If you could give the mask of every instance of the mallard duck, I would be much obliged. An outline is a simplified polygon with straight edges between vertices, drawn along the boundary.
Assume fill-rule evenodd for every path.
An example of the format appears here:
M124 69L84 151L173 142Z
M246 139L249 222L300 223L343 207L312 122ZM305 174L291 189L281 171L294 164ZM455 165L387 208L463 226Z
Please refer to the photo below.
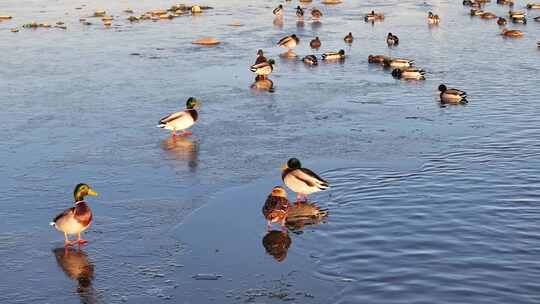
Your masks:
M326 52L322 54L322 60L341 60L345 58L345 51L341 49L337 52Z
M401 58L390 58L386 60L385 59L384 64L385 66L393 68L401 68L401 69L410 67L413 65L414 61L414 60L405 59Z
M186 103L186 110L170 114L162 118L159 122L158 127L163 129L172 130L172 137L176 136L176 133L179 129L181 132L180 136L188 136L193 133L189 131L184 131L194 125L198 118L198 113L196 110L200 105L198 100L193 97L189 97Z
M96 10L94 13L93 17L101 17L105 16L106 12L105 10Z
M384 55L369 55L368 57L368 61L369 63L373 63L384 64L385 61L389 61L390 59L390 58Z
M395 46L399 44L399 38L395 35L391 34L393 33L388 33L386 41L389 47L390 46Z
M527 19L523 17L519 17L517 18L511 18L512 22L512 23L516 23L525 24L527 23Z
M279 40L278 45L287 49L290 51L296 47L299 42L299 38L294 34L292 34L292 35L284 37L283 38Z
M282 168L282 179L287 187L294 191L297 195L297 201L301 201L301 198L304 197L304 201L307 201L307 195L324 190L330 187L328 182L327 182L312 171L306 168L302 168L300 161L295 158L291 158Z
M470 11L470 15L473 16L480 16L485 13L483 10L477 9L471 9Z
M497 24L501 26L503 26L507 24L507 20L505 18L501 17L499 17L497 21Z
M498 17L493 13L489 12L485 12L479 16L481 17L479 18L486 19L494 19Z
M540 3L530 3L526 5L527 9L540 9Z
M75 185L74 194L74 207L65 210L56 216L50 224L58 230L64 232L65 242L66 246L78 243L80 246L89 242L81 238L81 233L89 227L92 221L92 211L84 200L87 195L94 196L98 195L89 185L82 183ZM77 241L70 241L68 235L74 235L77 234Z
M440 98L441 102L446 103L467 103L467 96L466 92L456 89L451 88L447 88L444 84L440 84L438 88L440 92Z
M503 29L501 33L504 37L510 37L515 38L522 37L524 35L523 32L522 32L518 30L513 30Z
M302 60L305 64L310 65L318 65L318 61L316 56L314 55L306 55Z
M273 70L273 66L275 63L273 59L271 59L264 62L257 64L251 66L250 70L258 75L264 77L261 79L266 79L268 75L270 75L271 74Z
M274 230L269 232L262 238L262 243L267 253L273 257L276 261L281 262L285 260L287 256L288 250L291 245L292 241L287 232L283 231Z
M273 14L277 17L282 17L283 15L283 5L281 4L273 10Z
M287 196L287 192L282 186L277 186L272 189L272 191L269 196L268 196L262 209L262 212L267 221L267 227L270 232L272 227L272 223L280 223L283 230L285 227L285 221L289 210L291 205Z
M344 40L345 42L350 44L351 43L352 43L354 38L353 37L352 33L350 31L344 38Z
M526 12L524 11L516 11L510 10L508 13L509 17L512 18L520 19L521 18L525 18L526 16Z
M440 19L439 16L434 14L430 11L428 14L428 24L438 24L440 23Z
M298 6L297 5L296 11L296 15L299 20L303 20L304 18L304 11L302 7Z
M393 76L399 79L412 80L425 80L425 71L421 69L412 67L408 67L410 68L400 69L394 69L392 72L392 76Z
M365 18L364 18L366 22L371 21L379 21L384 20L384 14L382 13L376 13L376 12L372 10L371 12L365 15Z
M315 37L315 39L311 40L310 43L310 47L313 49L319 49L321 46L321 40L320 42L319 37Z
M328 211L324 209L319 208L316 203L299 202L291 206L287 214L286 223L286 227L293 231L297 230L301 230L304 226L311 225L315 225L321 223L328 215Z
M257 51L257 55L256 60L254 64L255 65L262 63L267 61L267 58L265 57L262 49L260 49Z
M314 7L315 8L312 8L311 12L313 22L314 21L319 21L323 14L322 13L319 9Z

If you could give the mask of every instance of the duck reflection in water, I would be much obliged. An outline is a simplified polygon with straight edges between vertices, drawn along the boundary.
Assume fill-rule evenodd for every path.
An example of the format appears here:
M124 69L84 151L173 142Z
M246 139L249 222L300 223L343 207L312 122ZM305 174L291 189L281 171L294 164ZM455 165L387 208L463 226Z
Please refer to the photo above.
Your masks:
M288 250L292 242L287 232L275 230L269 232L262 238L262 243L267 253L273 257L276 261L281 262L285 260L287 255Z
M62 246L53 250L58 265L70 279L77 281L77 293L80 295L81 303L88 304L92 304L97 303L96 293L92 286L92 281L94 278L94 265L90 262L86 253L78 248L78 249Z
M273 24L276 28L281 29L283 28L284 24L283 18L279 18L279 17L274 19Z
M299 232L306 226L322 224L328 215L328 210L319 208L315 202L310 203L308 202L296 202L288 211L285 223L287 228L292 231L297 231Z
M311 29L314 31L319 30L322 26L322 22L318 21L313 21L311 24Z
M252 89L256 91L261 91L274 92L274 85L273 81L265 77L263 77L259 75L257 75L254 82L251 86L251 90Z
M161 146L165 152L171 156L175 160L183 162L187 162L189 168L191 172L195 171L198 165L198 143L191 140L185 137L169 137L165 139L161 142Z

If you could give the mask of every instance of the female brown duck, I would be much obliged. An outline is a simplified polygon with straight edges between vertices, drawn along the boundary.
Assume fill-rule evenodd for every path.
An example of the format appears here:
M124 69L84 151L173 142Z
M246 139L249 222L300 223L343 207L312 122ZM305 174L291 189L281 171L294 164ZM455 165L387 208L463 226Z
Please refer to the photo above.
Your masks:
M49 223L58 230L64 232L65 242L66 246L74 244L82 245L89 242L81 238L81 233L89 227L93 218L91 209L88 206L84 199L86 195L97 196L98 194L86 184L81 183L76 185L74 192L74 198L75 202L73 207L65 210L54 218L53 222ZM74 235L77 234L77 241L70 241L68 235Z

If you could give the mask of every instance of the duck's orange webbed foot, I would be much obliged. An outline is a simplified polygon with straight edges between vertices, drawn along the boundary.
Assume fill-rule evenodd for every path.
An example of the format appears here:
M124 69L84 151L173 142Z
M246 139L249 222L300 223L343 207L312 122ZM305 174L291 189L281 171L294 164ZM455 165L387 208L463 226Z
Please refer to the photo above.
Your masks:
M88 244L88 241L83 239L80 239L75 242L79 245L84 245Z

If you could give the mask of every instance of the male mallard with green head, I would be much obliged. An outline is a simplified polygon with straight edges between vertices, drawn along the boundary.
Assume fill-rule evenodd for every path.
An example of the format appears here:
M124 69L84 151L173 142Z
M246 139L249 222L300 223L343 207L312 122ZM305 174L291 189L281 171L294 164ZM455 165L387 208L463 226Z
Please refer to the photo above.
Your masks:
M189 131L184 131L194 125L198 118L198 113L195 109L199 108L200 103L197 99L193 97L189 97L186 103L186 110L173 113L161 118L157 127L173 131L172 132L172 136L175 138L177 130L180 130L181 132L180 136L188 136L193 133Z
M268 75L272 73L275 62L272 58L268 60L251 66L250 69L253 72L257 74L255 75L262 77L261 79L266 79Z
M318 61L316 56L314 55L306 55L302 60L305 64L310 65L314 65L312 66L318 65Z
M392 72L392 76L399 79L410 80L425 80L425 71L421 69L413 67L408 67L410 68L398 69L394 69Z
M277 45L285 48L290 52L296 47L299 42L299 38L294 34L292 34L292 35L284 37L278 41Z
M304 20L304 11L302 7L298 6L297 5L296 11L296 15L299 21L300 20Z
M462 103L467 103L467 96L466 92L456 89L452 88L448 88L443 84L441 84L438 89L440 92L440 99L442 103L455 103L453 104Z
M376 12L372 10L371 12L365 15L365 18L364 18L366 22L371 21L379 21L384 20L384 14L382 13L376 13Z
M278 18L284 17L283 16L283 5L281 4L273 10L273 14Z
M89 227L92 221L92 213L84 199L86 195L94 196L98 195L89 185L82 183L76 185L74 192L74 198L75 202L73 207L65 210L56 216L50 224L60 231L64 232L65 242L66 246L78 243L80 246L89 242L81 238L81 233ZM77 234L77 241L70 241L68 235L74 235Z
M302 167L300 161L295 158L291 158L282 168L282 179L286 186L292 190L297 194L297 202L301 201L303 197L306 202L309 196L307 195L329 188L329 183L310 170Z
M386 60L385 59L384 64L385 66L393 68L397 68L401 69L410 67L413 65L414 61L415 60L411 60L402 58L390 58Z
M387 41L388 46L397 46L399 43L399 38L395 35L391 34L393 33L388 33L386 41Z
M322 60L328 61L331 60L341 60L345 59L345 51L342 49L337 52L326 52L322 54Z

